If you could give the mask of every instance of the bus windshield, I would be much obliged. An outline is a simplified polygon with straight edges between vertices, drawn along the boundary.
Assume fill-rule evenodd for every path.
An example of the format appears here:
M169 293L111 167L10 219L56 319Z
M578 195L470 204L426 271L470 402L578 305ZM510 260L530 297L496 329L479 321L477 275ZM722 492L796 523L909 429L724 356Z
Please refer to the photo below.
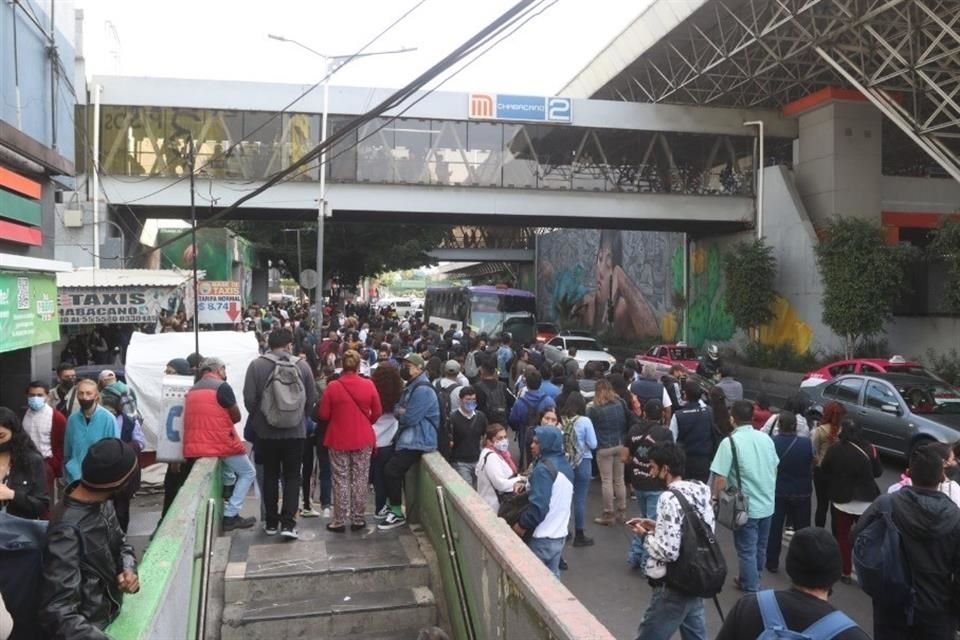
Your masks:
M531 294L516 290L508 291L494 291L490 286L482 289L462 288L431 289L426 292L426 315L429 322L434 322L444 327L468 325L477 333L497 334L505 331L511 333L515 341L521 344L527 344L533 341L535 336L535 299Z

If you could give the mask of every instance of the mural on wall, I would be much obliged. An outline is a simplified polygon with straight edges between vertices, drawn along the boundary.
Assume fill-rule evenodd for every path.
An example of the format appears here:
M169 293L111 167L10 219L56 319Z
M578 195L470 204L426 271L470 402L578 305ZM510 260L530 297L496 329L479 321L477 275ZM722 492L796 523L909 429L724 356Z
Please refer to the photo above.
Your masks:
M695 348L700 348L706 341L728 341L734 336L736 329L732 315L725 310L722 287L723 279L722 257L718 245L698 246L691 252L689 298L685 310L688 317L688 343ZM682 292L682 246L676 250L673 261L674 286Z
M813 340L813 330L808 324L800 319L794 307L785 298L778 296L774 305L775 318L767 325L760 328L759 341L763 345L772 347L789 344L797 354L804 354L808 352Z
M563 230L541 236L538 241L538 316L544 320L557 323L562 329L581 328L609 338L631 339L661 335L661 325L670 312L672 292L671 257L680 240L679 234L612 230Z

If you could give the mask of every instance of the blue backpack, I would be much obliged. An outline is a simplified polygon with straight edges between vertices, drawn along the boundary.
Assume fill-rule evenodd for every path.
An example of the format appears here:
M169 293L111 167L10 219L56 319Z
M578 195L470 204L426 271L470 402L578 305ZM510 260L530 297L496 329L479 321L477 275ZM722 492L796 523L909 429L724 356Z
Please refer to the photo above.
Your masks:
M856 623L842 611L834 611L823 617L802 631L792 631L787 626L773 590L768 590L757 593L757 599L764 626L763 630L756 640L830 640L846 630L857 627Z
M856 570L858 581L863 591L873 599L878 607L905 610L910 621L913 612L914 600L914 592L911 578L903 550L901 536L893 520L893 495L885 494L877 499L876 507L881 515L862 530L853 543L852 558Z

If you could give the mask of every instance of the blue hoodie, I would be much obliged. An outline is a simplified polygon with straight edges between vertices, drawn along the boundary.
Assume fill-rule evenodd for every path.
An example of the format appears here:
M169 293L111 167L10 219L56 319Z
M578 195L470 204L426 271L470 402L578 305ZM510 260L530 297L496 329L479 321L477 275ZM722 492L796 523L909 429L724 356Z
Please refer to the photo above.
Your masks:
M508 420L509 425L517 431L529 424L528 415L528 411L534 411L538 414L548 408L555 408L555 401L542 389L532 390L528 389L514 404L509 415Z
M563 452L563 433L555 426L543 426L535 428L535 435L540 445L540 457L530 476L528 490L529 507L521 514L519 525L526 530L533 530L533 538L562 538L566 536L570 516L573 493L573 471ZM552 480L550 471L543 462L549 460L557 470L557 477Z
M399 425L399 434L395 449L400 450L417 450L426 452L436 450L438 442L438 430L440 419L439 399L436 392L429 382L425 372L407 383L398 405L406 409L398 419Z

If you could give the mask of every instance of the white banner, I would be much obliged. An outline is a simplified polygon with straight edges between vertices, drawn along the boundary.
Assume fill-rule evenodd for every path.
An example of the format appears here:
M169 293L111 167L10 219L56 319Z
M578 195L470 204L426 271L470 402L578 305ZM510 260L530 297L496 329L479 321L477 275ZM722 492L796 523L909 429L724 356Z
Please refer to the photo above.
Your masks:
M165 375L162 380L161 405L161 415L163 419L163 423L157 431L157 460L163 462L183 462L183 413L185 397L194 384L194 379L190 376L177 376Z
M179 333L145 334L137 332L133 334L128 348L125 372L128 383L137 395L139 409L144 419L143 426L147 451L157 450L160 432L166 429L166 414L163 409L164 370L167 362L175 358L185 358L194 351L194 333ZM259 356L259 345L253 332L218 331L199 333L200 354L209 357L217 357L224 361L229 381L236 395L241 412L241 421L235 425L238 433L242 435L247 416L242 397L243 383L248 365Z
M207 324L221 325L226 324L239 324L242 320L242 303L240 282L235 281L200 281L198 288L198 305L199 321L202 325Z

